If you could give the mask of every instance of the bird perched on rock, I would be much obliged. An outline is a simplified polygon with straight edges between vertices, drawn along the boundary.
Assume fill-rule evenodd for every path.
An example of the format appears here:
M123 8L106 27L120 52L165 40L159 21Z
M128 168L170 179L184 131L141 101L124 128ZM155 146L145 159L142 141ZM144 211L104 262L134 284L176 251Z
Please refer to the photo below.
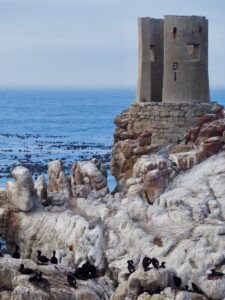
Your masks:
M207 279L210 280L215 280L220 279L225 275L221 272L219 272L214 269L211 269L211 274L208 275Z
M181 278L177 276L173 276L174 283L176 287L176 288L180 288L182 283L182 282Z
M96 267L93 264L92 265L88 259L87 262L82 265L82 267L78 267L73 273L76 278L86 280L86 279L90 279L96 277L97 271Z
M20 254L18 250L20 249L18 245L15 246L15 251L13 252L12 257L16 259L20 259Z
M166 262L162 262L159 267L160 268L167 268L165 266Z
M52 265L53 264L58 264L58 260L55 255L56 253L56 251L53 251L53 255L50 261Z
M127 267L130 274L134 272L135 272L135 268L133 264L134 264L133 260L129 260L127 261L128 265Z
M142 265L144 269L144 271L145 271L149 270L149 266L152 262L151 258L147 257L144 257L142 261Z
M77 288L76 283L76 279L73 273L69 272L67 275L67 281L70 286L76 289Z
M152 264L154 268L158 269L159 267L159 263L158 259L154 258L152 258Z
M38 252L37 256L37 260L43 264L47 264L50 260L45 256L41 255L41 251L39 250L37 250L37 254Z
M29 275L34 273L36 271L30 268L24 268L24 264L20 264L19 272L22 274Z

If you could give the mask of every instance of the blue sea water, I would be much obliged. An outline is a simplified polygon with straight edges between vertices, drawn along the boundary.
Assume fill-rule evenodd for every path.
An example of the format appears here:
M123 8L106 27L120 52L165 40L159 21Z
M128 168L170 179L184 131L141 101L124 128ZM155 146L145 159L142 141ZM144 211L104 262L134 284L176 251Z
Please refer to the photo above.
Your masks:
M0 89L0 185L4 186L7 177L10 178L10 172L15 165L22 164L30 168L34 176L47 173L47 165L50 160L57 159L62 159L68 173L70 167L73 162L79 159L88 159L93 156L100 157L108 164L109 164L114 128L113 119L122 111L135 101L135 89L130 88L116 89L105 89L54 89ZM225 90L221 89L211 89L211 99L225 105ZM114 184L113 177L109 175L109 184L112 190Z

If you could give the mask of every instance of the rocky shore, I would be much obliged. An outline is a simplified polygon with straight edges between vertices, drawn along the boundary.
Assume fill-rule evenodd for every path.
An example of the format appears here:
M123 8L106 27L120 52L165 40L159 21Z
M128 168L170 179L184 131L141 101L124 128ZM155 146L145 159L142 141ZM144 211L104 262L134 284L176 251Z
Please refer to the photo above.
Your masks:
M41 299L97 299L125 300L172 299L225 299L225 293L225 225L225 120L222 107L215 104L210 112L199 117L194 127L188 129L177 141L163 146L152 143L152 132L145 130L137 131L129 127L129 113L125 110L116 120L115 142L112 152L111 169L117 181L117 189L110 193L107 184L107 167L98 159L79 161L72 164L70 172L66 171L62 160L53 160L48 165L48 181L43 175L33 182L33 174L24 166L14 167L12 173L13 181L7 182L6 187L0 190L0 233L7 249L0 249L0 299L32 300ZM97 268L97 275L93 278L84 280L77 278L77 288L68 285L67 274L82 266L88 260ZM40 283L29 281L30 275L20 274L19 269L21 263L27 267L42 272L44 280ZM41 250L49 259L55 249L58 264L39 265L37 258L37 250ZM157 258L160 263L165 262L166 269L151 266L145 271L142 265L143 257ZM127 260L132 260L135 271L130 274L127 268ZM20 250L20 259L11 256L17 244ZM217 276L212 276L212 268L221 274ZM182 281L178 285L176 278Z

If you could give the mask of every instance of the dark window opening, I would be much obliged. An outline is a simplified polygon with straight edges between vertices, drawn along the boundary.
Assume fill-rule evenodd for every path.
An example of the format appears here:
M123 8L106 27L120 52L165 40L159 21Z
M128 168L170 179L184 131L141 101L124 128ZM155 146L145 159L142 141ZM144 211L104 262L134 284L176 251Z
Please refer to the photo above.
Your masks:
M192 59L200 59L200 44L188 44L186 45L187 49L188 56Z
M154 45L151 45L150 48L150 60L151 62L155 62L155 52Z
M177 28L175 26L173 29L173 40L176 40L177 36Z
M177 79L177 72L174 72L174 81L178 80Z
M200 34L202 32L202 28L200 24L199 28L198 32L199 31Z

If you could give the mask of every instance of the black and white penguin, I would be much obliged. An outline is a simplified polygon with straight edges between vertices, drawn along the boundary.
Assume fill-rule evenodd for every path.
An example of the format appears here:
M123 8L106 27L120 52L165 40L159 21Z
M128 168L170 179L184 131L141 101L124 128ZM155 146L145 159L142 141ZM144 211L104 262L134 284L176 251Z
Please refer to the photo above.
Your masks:
M149 266L152 262L152 259L148 257L144 257L142 261L142 265L144 269L144 271L145 271L149 270Z
M133 260L129 260L127 261L128 265L127 267L130 275L132 273L135 272L135 268L133 264L134 264Z
M50 261L52 265L53 264L58 264L58 260L55 255L56 253L56 251L53 251L53 255Z

